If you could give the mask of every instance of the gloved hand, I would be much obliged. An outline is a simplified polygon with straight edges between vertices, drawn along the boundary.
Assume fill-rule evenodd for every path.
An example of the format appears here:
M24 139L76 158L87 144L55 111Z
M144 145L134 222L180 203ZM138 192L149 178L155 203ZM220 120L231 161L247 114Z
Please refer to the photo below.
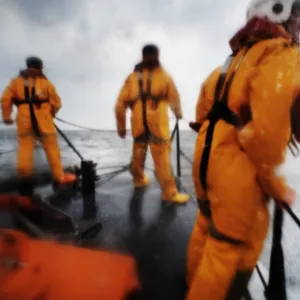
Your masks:
M190 122L189 125L191 129L198 133L200 131L201 125L200 123L194 122Z
M119 137L124 139L126 136L126 130L118 130L118 133Z
M288 187L284 198L282 199L275 199L279 206L284 206L282 205L291 206L296 200L296 192L293 188L289 187Z
M13 125L14 123L15 122L11 119L5 119L7 120L3 120L3 121L5 125Z

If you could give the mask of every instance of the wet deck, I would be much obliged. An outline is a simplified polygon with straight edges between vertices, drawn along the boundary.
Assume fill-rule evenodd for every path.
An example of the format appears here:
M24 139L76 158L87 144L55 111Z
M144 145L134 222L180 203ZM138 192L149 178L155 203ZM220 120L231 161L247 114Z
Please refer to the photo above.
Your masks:
M139 277L142 284L143 290L141 299L166 299L175 300L184 299L186 289L185 282L185 269L186 251L188 240L193 224L196 211L195 203L191 200L187 205L181 206L162 203L160 196L160 190L155 178L151 175L151 183L147 188L134 191L129 173L122 173L114 178L100 183L96 195L96 204L98 208L96 220L102 222L103 228L98 237L90 242L90 246L95 246L119 252L129 253L134 256L137 262ZM82 225L88 221L82 221L83 211L83 202L81 198L73 200L70 204L64 205L64 210ZM1 218L1 225L7 226L7 219Z

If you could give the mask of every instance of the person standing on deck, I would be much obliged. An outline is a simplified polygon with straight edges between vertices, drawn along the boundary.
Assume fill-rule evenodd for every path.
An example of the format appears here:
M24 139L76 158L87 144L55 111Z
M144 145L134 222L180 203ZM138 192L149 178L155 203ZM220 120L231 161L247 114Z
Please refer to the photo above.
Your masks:
M154 162L156 174L162 190L162 199L165 200L178 203L185 203L190 199L188 195L179 193L176 186L175 179L172 173L170 159L171 142L168 115L169 105L178 120L182 118L182 111L178 92L172 78L162 67L159 60L159 50L157 46L149 44L143 47L142 54L142 61L135 66L134 72L128 76L120 92L116 103L115 110L118 134L123 139L126 134L126 109L130 107L131 113L131 125L132 135L134 139L131 171L135 187L140 187L145 186L149 183L149 179L144 172L144 166L148 144L150 148Z
M54 180L59 184L63 184L70 183L76 180L75 175L64 172L60 156L60 152L57 140L56 131L54 124L53 119L61 106L61 100L57 93L55 88L52 83L48 80L42 71L43 67L43 63L41 59L37 57L28 57L26 61L27 68L21 71L17 77L13 78L4 91L1 97L2 117L5 124L10 126L14 123L11 117L13 105L17 106L18 112L16 121L17 125L18 149L17 169L21 178L20 193L24 195L30 195L33 191L33 183L31 179L33 163L33 153L36 140L40 141L46 153L52 172Z
M253 0L249 6L246 25L231 38L230 45L233 52L222 68L218 68L209 75L202 86L196 109L196 122L190 124L192 128L199 132L195 147L193 171L193 179L200 209L190 239L188 250L187 268L189 289L186 300L202 299L217 300L242 299L253 271L261 253L268 229L269 219L267 204L271 197L280 203L291 205L296 199L295 191L288 185L284 177L278 174L277 169L285 160L285 153L291 136L299 133L291 131L291 110L299 93L299 50L300 0Z

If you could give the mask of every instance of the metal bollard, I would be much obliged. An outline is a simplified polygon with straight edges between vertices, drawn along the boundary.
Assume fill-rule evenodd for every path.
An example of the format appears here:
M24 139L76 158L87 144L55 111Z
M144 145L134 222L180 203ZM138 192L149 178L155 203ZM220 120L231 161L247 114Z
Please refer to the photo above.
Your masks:
M95 165L93 161L82 161L81 163L82 179L82 185L83 205L84 211L83 216L86 220L95 216L96 211L95 186L95 180L96 176L95 171Z

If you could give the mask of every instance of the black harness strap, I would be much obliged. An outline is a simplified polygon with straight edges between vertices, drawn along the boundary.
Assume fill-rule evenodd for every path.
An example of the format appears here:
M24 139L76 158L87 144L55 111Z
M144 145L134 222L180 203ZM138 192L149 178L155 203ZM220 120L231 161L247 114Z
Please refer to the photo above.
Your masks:
M29 88L29 84L28 79L25 79L24 82L24 90L25 100L24 100L28 105L29 103L30 116L32 128L36 136L40 138L41 136L40 130L39 129L38 122L35 115L34 110L34 102L41 102L35 98L35 81L33 78L33 82L31 90L31 94L30 96Z
M150 132L147 122L147 105L146 107L148 97L151 93L151 73L149 70L147 81L147 90L146 94L143 90L143 75L141 71L138 74L139 86L139 90L140 96L142 103L142 116L145 133L144 135L145 139L145 143L147 142L149 138Z
M228 108L228 93L237 70L246 54L254 43L247 47L237 63L226 84L225 83L227 74L233 60L236 55L234 53L228 57L222 69L222 71L217 82L215 92L213 106L207 117L210 122L208 126L205 141L205 146L203 150L200 166L200 179L204 190L207 190L207 172L210 153L215 127L218 121L222 120L231 125L236 127L240 124L238 116ZM229 243L233 245L241 245L245 242L231 237L224 234L216 228L212 219L212 213L209 200L204 200L198 199L199 209L204 216L210 220L210 225L209 230L210 236L220 241ZM221 96L224 84L225 84L223 95Z
M209 200L199 200L198 198L197 202L198 200L198 205L200 210L203 216L204 215L207 219L211 219L212 214Z
M139 84L139 98L143 98L150 99L152 102L152 108L155 109L156 109L160 101L167 98L167 93L157 95L153 95L151 92L151 84L152 74L150 69L149 72L147 82L147 91L145 92L143 92L143 80L142 71L140 71L138 72ZM129 105L133 106L134 104L138 99L136 99L128 102L130 103Z
M152 102L152 109L156 109L158 104L162 99L166 98L166 95L161 95L155 96L151 94L151 84L152 74L150 70L149 71L147 81L147 85L146 92L144 92L143 87L143 78L142 71L138 71L139 96L142 102L142 116L144 129L144 133L136 138L135 139L136 142L142 142L146 143L150 141L156 144L160 144L169 142L169 139L162 139L155 136L151 133L148 125L147 118L147 101L149 98Z
M231 237L223 233L217 229L212 219L212 213L209 200L199 200L198 198L198 203L200 211L203 216L209 220L209 232L210 236L217 240L222 242L226 242L233 245L242 245L244 242L240 240Z
M36 106L34 107L40 108L41 106L41 104L45 103L49 103L49 100L47 99L42 100L32 99L32 104ZM28 104L28 101L26 100L20 100L15 98L13 101L14 101L14 105L18 106L17 107L24 104Z
M210 122L208 126L205 141L205 146L202 155L200 166L200 177L201 183L205 191L207 188L207 172L209 159L215 127L218 121L222 120L229 124L237 127L239 124L239 119L237 115L231 111L228 107L228 98L229 90L231 86L233 79L240 64L251 46L248 46L244 52L236 65L227 82L225 86L223 95L221 98L221 93L223 88L228 71L230 67L235 56L234 53L228 57L223 67L216 86L213 107L209 113L207 118Z
M163 95L159 95L155 96L151 94L151 84L152 74L150 70L149 71L147 81L147 87L146 92L144 92L143 87L143 78L142 71L138 71L139 92L139 96L142 102L142 116L145 133L143 134L143 138L145 142L149 141L151 134L147 121L147 101L148 99L152 100L152 109L156 109L159 102L161 100L167 96Z
M21 105L26 104L32 103L33 105L39 109L43 103L49 103L49 99L45 99L41 100L36 97L35 92L35 81L32 82L34 82L33 86L31 90L31 98L30 96L28 84L28 78L24 78L24 91L25 99L21 99L15 98L13 100L14 103L17 107ZM26 95L28 95L28 98L26 98ZM27 100L30 99L30 101Z
M29 77L22 76L24 79L24 99L15 98L13 99L13 103L18 107L21 105L29 105L29 109L32 128L33 131L36 136L40 138L41 134L39 128L37 119L34 112L34 107L40 109L42 103L49 103L49 99L40 99L36 96L35 89L35 77L31 77L33 81L31 89L31 93L30 94L29 85Z

